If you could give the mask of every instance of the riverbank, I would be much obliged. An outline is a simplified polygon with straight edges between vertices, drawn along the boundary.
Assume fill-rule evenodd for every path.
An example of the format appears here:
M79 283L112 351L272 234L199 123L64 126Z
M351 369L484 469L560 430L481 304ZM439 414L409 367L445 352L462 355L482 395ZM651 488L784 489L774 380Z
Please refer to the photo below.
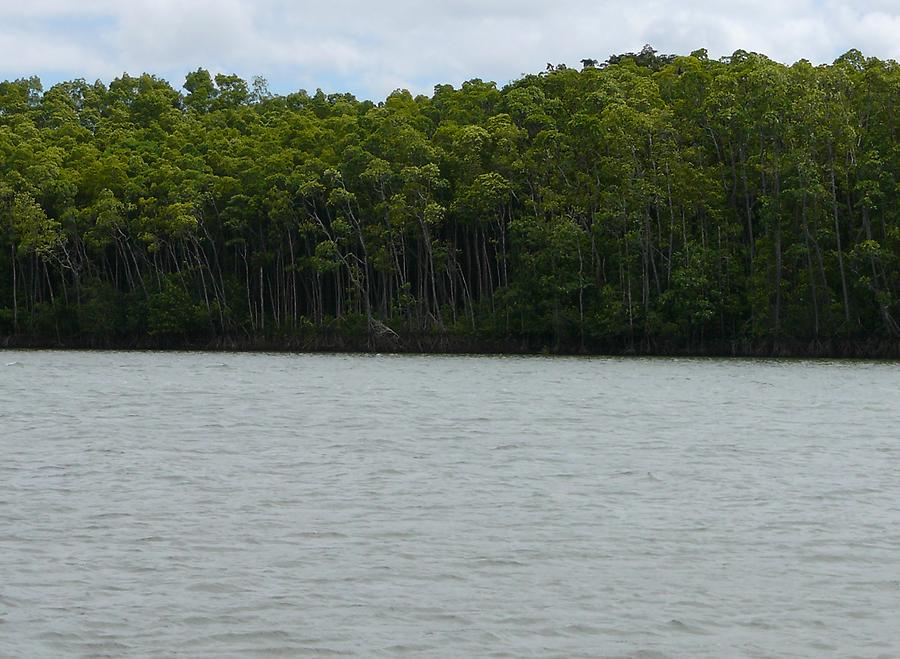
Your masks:
M197 338L150 336L122 338L75 337L50 339L45 337L12 336L0 337L0 347L7 349L203 351L240 352L352 352L356 353L445 354L578 355L783 358L894 359L900 359L900 339L875 338L862 340L836 339L805 340L793 339L751 339L707 341L692 344L658 339L646 339L641 341L571 342L555 342L552 337L483 337L467 335L426 333L396 336L356 335L333 333L321 333L299 336L265 337L234 337Z

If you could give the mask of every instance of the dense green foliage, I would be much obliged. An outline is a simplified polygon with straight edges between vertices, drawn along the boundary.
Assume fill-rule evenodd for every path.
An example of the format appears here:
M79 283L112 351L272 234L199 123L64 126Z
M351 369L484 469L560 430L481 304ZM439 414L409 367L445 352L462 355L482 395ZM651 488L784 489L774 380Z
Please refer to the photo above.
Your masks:
M649 49L578 70L557 66L499 88L481 80L437 87L431 98L398 91L379 104L340 94L271 96L264 82L198 71L187 76L183 94L154 76L123 77L110 83L65 82L44 91L36 78L0 83L0 335L110 341L157 337L210 341L224 337L281 339L327 332L376 337L433 334L524 340L550 346L695 345L726 340L890 339L897 336L900 311L900 210L898 206L900 66L851 51L829 66L783 65L743 50L716 62L701 51L685 57L659 56Z

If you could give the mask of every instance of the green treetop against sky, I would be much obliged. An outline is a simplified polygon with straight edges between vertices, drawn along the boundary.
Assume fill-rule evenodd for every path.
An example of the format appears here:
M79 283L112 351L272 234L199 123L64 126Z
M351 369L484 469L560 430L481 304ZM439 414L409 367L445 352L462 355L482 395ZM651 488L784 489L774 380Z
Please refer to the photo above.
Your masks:
M151 337L203 341L226 337L287 337L320 333L473 336L574 348L660 344L686 347L733 340L894 340L900 333L900 207L898 203L900 71L897 64L849 52L829 66L785 65L746 51L715 61L701 51L685 57L662 56L647 49L578 70L555 65L501 88L477 79L421 97L400 90L377 104L345 94L269 94L265 82L197 71L188 76L182 93L152 75L119 77L108 85L77 80L42 89L36 78L0 83L0 334L47 340L121 341Z

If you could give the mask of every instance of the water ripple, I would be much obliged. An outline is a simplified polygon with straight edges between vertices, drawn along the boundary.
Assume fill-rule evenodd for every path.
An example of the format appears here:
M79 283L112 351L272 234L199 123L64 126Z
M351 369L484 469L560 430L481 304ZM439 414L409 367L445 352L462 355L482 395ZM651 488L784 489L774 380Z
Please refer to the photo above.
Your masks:
M898 656L900 645L895 616L900 598L900 480L895 476L900 422L900 365L895 363L608 359L7 352L0 380L0 656L489 656Z

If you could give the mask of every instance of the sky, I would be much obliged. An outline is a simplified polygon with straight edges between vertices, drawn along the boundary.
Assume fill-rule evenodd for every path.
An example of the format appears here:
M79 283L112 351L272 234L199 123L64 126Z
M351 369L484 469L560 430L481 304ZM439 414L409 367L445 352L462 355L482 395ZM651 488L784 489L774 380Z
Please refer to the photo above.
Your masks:
M853 47L870 56L900 60L900 0L418 0L317 0L0 0L0 80L39 75L46 87L55 82L77 78L110 80L123 74L153 73L180 87L187 72L203 67L214 73L235 73L249 80L257 74L266 78L273 93L285 94L300 89L350 93L378 101L399 87L430 95L435 85L480 78L503 84L526 73L542 71L548 63L577 66L582 58L604 60L612 54L639 50L648 43L661 52L684 54L704 47L714 59L741 49L760 52L788 64L801 59L826 64Z

